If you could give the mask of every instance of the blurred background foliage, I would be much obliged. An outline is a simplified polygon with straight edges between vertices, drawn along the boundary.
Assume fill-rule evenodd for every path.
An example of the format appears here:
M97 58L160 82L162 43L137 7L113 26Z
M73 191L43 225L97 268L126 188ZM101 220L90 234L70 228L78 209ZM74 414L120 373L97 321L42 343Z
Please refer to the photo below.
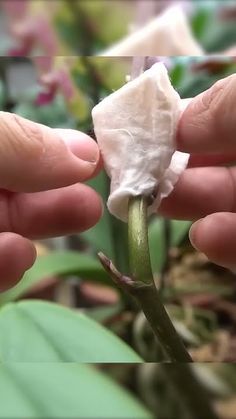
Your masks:
M103 407L103 417L110 417L114 406L119 417L171 417L178 412L179 417L189 417L184 402L168 383L168 370L164 371L154 363L163 360L163 356L144 318L135 305L116 289L98 262L96 254L100 250L113 259L122 272L128 273L126 225L114 219L105 208L103 217L97 225L85 233L36 243L38 254L37 261L16 287L0 295L0 361L13 363L11 367L2 366L0 377L0 388L5 388L0 399L5 416L12 417L16 411L29 416L63 416L66 408L72 415L84 400L84 416L97 411L99 404ZM0 106L2 111L9 111L52 127L75 128L94 136L91 118L91 108L110 93L123 85L131 71L132 58L108 58L96 56L77 56L77 54L96 54L125 35L136 18L136 1L47 1L47 16L44 3L40 1L28 2L30 19L35 16L40 25L27 26L25 18L25 1L8 2L13 8L7 11L2 1L1 28L2 34L0 68ZM149 230L151 260L157 286L161 285L164 302L175 326L195 361L213 363L196 368L196 375L222 418L234 418L236 406L236 376L234 368L218 362L234 362L236 343L236 303L235 275L210 263L203 255L192 249L188 239L188 231L191 223L187 221L168 220L155 216L150 219ZM167 66L172 83L183 98L192 97L206 89L222 77L235 73L236 61L232 56L207 55L202 57L149 57L148 66L161 60ZM232 1L188 1L188 18L195 35L207 52L217 52L232 48L236 42L235 7ZM61 403L44 403L48 389L45 383L45 369L22 371L14 362L45 362L66 361L85 363L97 363L97 367L77 366L74 371L62 366L58 374L54 366L47 365L47 380L55 398L61 395ZM100 194L105 202L109 192L109 181L103 170L98 177L89 182ZM10 34L6 17L18 26ZM38 385L32 386L33 373L38 375ZM94 404L88 403L87 394L93 392ZM13 411L12 394L18 410ZM79 396L73 392L76 387L81 389ZM60 379L64 384L61 394ZM180 366L179 374L185 375ZM150 363L141 364L143 359ZM125 396L124 387L129 390Z
M14 52L14 54L22 52L26 55L92 55L100 53L140 26L140 20L146 20L140 18L140 13L145 13L149 18L153 17L175 3L181 4L194 35L207 53L218 53L229 49L236 44L236 27L235 22L236 16L234 0L111 0L75 0L71 1L63 0L1 0L2 10L2 22L1 53L5 55ZM141 9L142 1L146 5ZM14 39L12 35L16 35L18 39Z
M127 297L117 290L97 260L96 253L101 250L114 260L123 272L128 272L126 225L114 219L105 208L101 221L93 228L82 234L35 243L39 252L37 261L16 287L0 295L0 360L15 362L40 362L68 361L84 363L128 363L120 371L118 367L101 366L114 380L126 387L155 415L159 412L160 418L174 411L184 412L184 407L176 397L154 362L163 360L163 355L143 316ZM235 383L232 370L217 367L215 363L235 361L236 336L235 331L236 314L235 303L236 296L235 275L210 263L205 256L192 249L188 239L188 231L191 223L187 221L168 220L155 216L150 219L149 232L151 259L157 287L161 285L166 307L178 332L184 341L196 362L213 362L211 369L207 365L200 370L201 378L217 408L224 412L229 409L229 419L235 404ZM11 111L36 121L55 127L70 127L82 130L93 136L91 109L102 98L124 84L132 63L132 58L78 57L56 57L50 60L50 77L42 82L41 68L36 58L6 57L0 60L1 81L0 86L0 96L1 110ZM235 73L236 63L233 57L172 57L148 57L147 66L162 60L167 67L173 84L182 97L192 97L211 86L218 79ZM103 170L98 177L89 182L106 202L109 191L109 181ZM72 94L69 101L62 84L54 86L51 82L61 69L71 82ZM144 359L151 364L129 367L129 363L139 364Z

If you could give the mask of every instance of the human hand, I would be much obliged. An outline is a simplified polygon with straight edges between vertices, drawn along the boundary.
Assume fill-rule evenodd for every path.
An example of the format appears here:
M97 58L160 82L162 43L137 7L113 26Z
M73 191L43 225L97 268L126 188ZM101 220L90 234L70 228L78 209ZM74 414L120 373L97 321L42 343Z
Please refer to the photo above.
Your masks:
M171 218L192 220L196 221L190 229L190 239L194 247L206 254L209 259L215 263L233 270L236 268L236 167L225 167L236 161L236 74L219 81L207 91L194 98L183 113L178 129L177 138L177 146L179 151L187 152L191 154L189 166L180 178L172 194L161 203L160 214Z
M100 218L102 211L102 203L96 192L89 187L80 183L94 176L99 170L100 154L96 143L87 135L74 130L62 129L54 129L29 121L14 114L0 112L0 276L0 292L14 285L33 264L36 257L36 251L34 245L29 239L39 239L64 235L85 230L93 226Z

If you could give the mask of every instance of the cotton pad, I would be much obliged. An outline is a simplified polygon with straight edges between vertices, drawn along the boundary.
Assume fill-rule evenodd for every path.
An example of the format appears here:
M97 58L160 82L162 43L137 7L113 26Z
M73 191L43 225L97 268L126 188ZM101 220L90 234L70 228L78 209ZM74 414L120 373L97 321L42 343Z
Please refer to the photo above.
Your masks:
M183 10L180 5L171 6L171 7L141 28L125 38L118 43L101 54L99 55L110 56L164 56L185 55L200 56L204 54L203 50L193 35Z
M111 189L108 201L108 209L115 217L127 222L128 210L128 202L130 197L140 195L150 196L156 193L156 198L148 210L149 214L156 212L161 200L171 192L180 174L187 166L189 155L184 153L175 152L175 137L177 125L182 111L186 105L186 101L182 101L179 95L171 85L166 68L162 63L157 63L137 78L131 81L101 101L92 111L95 133L103 158L106 170L111 179Z

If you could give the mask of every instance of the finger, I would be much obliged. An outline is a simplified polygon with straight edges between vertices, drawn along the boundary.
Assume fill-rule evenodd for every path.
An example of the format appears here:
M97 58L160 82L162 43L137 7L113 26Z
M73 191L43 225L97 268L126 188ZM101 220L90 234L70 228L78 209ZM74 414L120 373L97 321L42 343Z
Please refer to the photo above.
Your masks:
M235 152L236 142L236 109L235 105L236 101L236 75L234 74L215 83L211 88L194 98L187 107L183 113L178 128L177 139L178 149L185 152L194 153L217 153Z
M200 220L193 224L190 231L190 239L194 247L206 254L211 261L219 265L226 267L235 271L236 267L236 214L228 213L217 213L208 216L201 220Z
M102 156L97 145L96 141L88 135L80 131L69 129L64 129L54 128L53 130L61 137L67 146L74 155L85 161L90 160L95 161L95 167L93 173L88 177L91 178L96 177L99 173L103 167L103 163ZM76 182L84 180L80 179Z
M55 130L33 122L11 113L0 112L0 187L6 189L13 191L26 192L32 192L57 188L83 181L91 177L95 171L99 160L99 152L97 144L88 136L80 132L72 130Z
M236 168L210 167L205 168L192 168L188 169L183 173L170 196L163 200L158 212L167 217L178 219L194 220L215 212L219 212L223 211L232 212L236 211Z
M86 185L81 184L77 184L71 186L55 190L30 194L9 194L2 191L0 195L0 231L12 231L26 237L35 239L60 236L75 233L79 233L91 227L98 222L102 214L102 203L100 197L93 189Z
M27 239L20 236L16 234L10 233L1 233L0 236L0 293L14 286L21 279L23 275L33 264L36 258L36 251L34 245Z
M231 165L235 163L236 161L236 153L229 153L227 154L194 154L190 155L190 157L188 167L197 167L210 166Z

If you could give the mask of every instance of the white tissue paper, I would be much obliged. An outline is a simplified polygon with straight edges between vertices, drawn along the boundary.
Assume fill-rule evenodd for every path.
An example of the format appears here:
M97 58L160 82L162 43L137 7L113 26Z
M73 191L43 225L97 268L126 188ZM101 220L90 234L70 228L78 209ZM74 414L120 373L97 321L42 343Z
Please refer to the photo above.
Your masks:
M148 23L143 27L125 38L115 45L99 55L108 56L165 56L184 55L201 56L205 53L193 35L184 12L180 5L174 5L169 8L160 15Z
M131 81L118 90L107 97L92 109L92 113L95 133L101 150L106 170L111 179L111 189L108 201L108 209L115 217L127 222L128 208L128 201L131 196L143 195L150 196L156 191L157 195L153 203L148 209L149 214L156 212L161 200L170 194L181 173L187 166L189 155L181 152L175 152L175 137L176 129L181 113L186 106L189 100L182 100L171 84L165 66L161 63L157 63L137 78Z

